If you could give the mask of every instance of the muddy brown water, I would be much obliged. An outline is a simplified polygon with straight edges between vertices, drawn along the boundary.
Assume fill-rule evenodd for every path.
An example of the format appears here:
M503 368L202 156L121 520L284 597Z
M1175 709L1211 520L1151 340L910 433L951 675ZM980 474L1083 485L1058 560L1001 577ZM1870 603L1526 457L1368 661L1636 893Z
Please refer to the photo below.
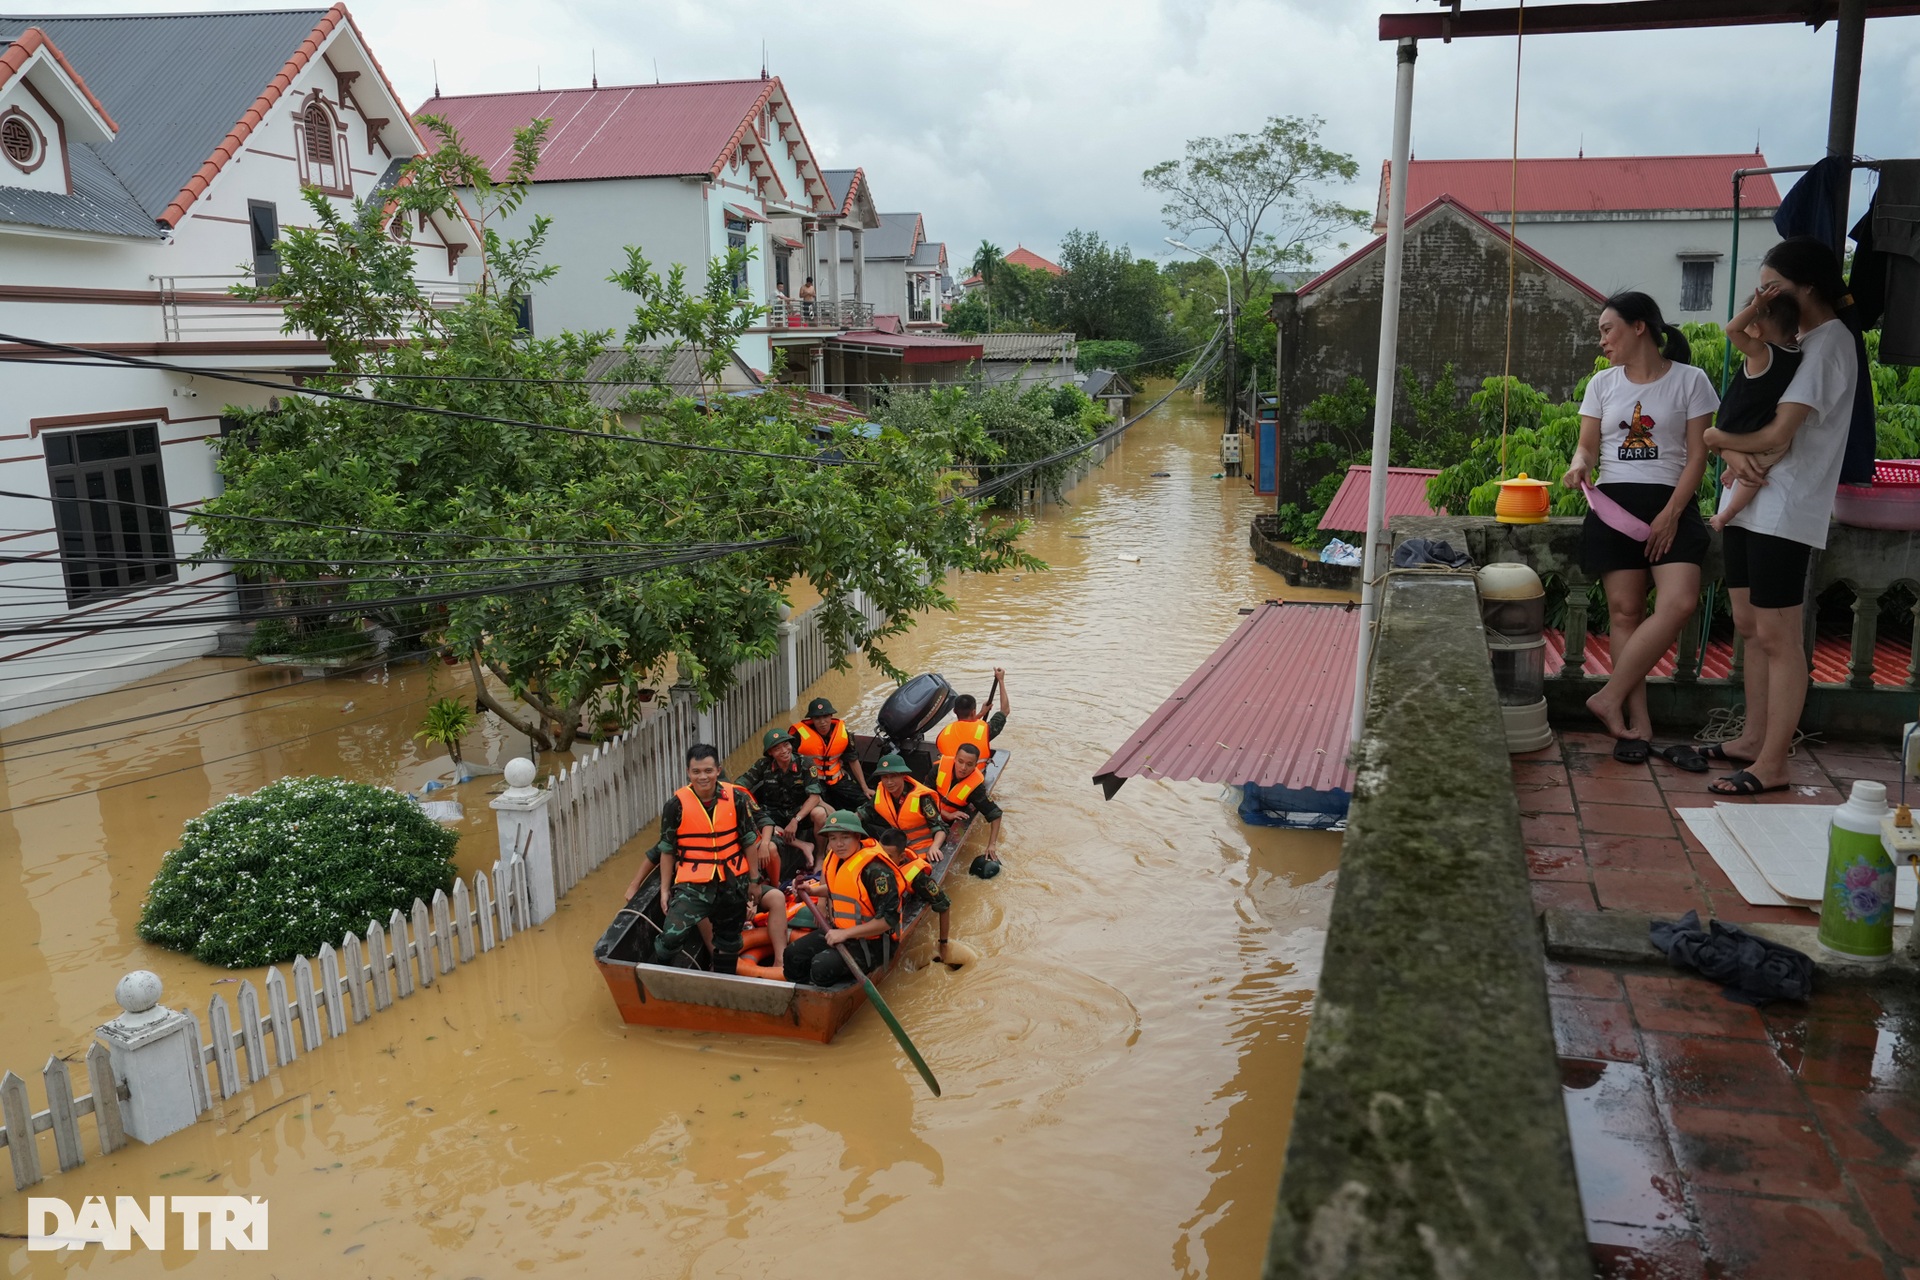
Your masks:
M984 694L995 663L1009 668L1006 873L991 883L956 877L954 933L975 957L956 972L932 962L926 937L886 994L947 1090L932 1099L872 1011L862 1011L830 1047L659 1031L622 1025L589 953L653 835L643 835L566 897L554 919L246 1090L186 1132L51 1175L34 1192L77 1203L86 1195L244 1194L270 1201L269 1253L185 1253L176 1227L167 1253L28 1253L18 1238L4 1241L5 1275L256 1276L755 1275L833 1267L845 1276L1238 1276L1256 1271L1271 1216L1337 858L1338 836L1246 828L1218 786L1133 781L1105 802L1091 773L1239 621L1238 609L1288 591L1247 552L1247 521L1262 504L1241 481L1215 480L1218 415L1180 394L1132 431L1118 452L1036 522L1028 543L1052 571L955 582L958 614L930 616L892 649L894 660ZM185 821L219 799L291 773L334 773L417 790L447 765L411 737L427 699L463 685L458 671L421 667L300 685L244 664L208 660L6 731L0 822L0 1065L28 1077L37 1105L46 1054L82 1051L122 972L150 967L166 980L166 1002L199 1010L240 977L140 943L133 933L145 887ZM497 857L486 777L438 795L466 803L459 860L466 874ZM863 666L817 686L866 727L892 684ZM60 737L54 733L253 689L246 702ZM501 763L525 744L496 728L475 733L468 757ZM25 1232L26 1195L0 1188L0 1233Z

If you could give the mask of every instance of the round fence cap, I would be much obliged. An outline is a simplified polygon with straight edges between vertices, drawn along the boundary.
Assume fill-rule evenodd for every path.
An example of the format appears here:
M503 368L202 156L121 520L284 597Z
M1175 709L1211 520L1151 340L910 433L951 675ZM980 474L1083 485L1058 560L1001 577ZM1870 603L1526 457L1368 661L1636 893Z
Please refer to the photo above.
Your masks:
M163 990L162 980L157 974L146 970L136 970L128 973L117 983L115 990L116 1001L125 1012L132 1014L145 1012L157 1005Z
M505 781L509 787L517 789L529 788L536 777L537 770L533 761L523 757L516 757L508 762L503 770Z

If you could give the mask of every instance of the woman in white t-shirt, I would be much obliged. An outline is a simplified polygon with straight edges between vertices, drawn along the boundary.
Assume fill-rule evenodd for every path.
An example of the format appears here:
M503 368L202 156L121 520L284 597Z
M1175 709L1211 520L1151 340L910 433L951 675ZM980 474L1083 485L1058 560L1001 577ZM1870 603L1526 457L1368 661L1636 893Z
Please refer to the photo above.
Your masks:
M1600 346L1612 365L1591 377L1582 400L1580 439L1561 485L1572 488L1591 482L1597 464L1600 491L1652 527L1644 543L1610 527L1590 510L1583 528L1581 561L1584 572L1600 577L1608 599L1613 673L1605 687L1588 699L1587 706L1616 739L1614 758L1634 764L1647 760L1653 731L1646 704L1645 679L1697 608L1703 560L1712 540L1695 498L1708 460L1703 439L1719 400L1706 373L1690 364L1690 347L1684 334L1663 320L1656 302L1644 293L1626 291L1609 299L1599 318ZM1649 585L1658 588L1653 616L1645 616ZM1692 770L1700 771L1699 758L1689 755Z
M1813 550L1824 547L1848 437L1854 397L1862 374L1854 333L1839 313L1848 301L1838 259L1829 245L1810 237L1795 237L1776 244L1762 262L1759 294L1788 293L1799 304L1801 363L1767 426L1748 434L1707 433L1706 444L1724 456L1729 476L1757 487L1750 505L1733 517L1724 532L1725 576L1737 629L1745 641L1745 722L1738 738L1705 749L1708 758L1746 766L1711 785L1718 794L1749 795L1787 788L1788 755L1806 694L1809 673L1802 634L1807 569Z

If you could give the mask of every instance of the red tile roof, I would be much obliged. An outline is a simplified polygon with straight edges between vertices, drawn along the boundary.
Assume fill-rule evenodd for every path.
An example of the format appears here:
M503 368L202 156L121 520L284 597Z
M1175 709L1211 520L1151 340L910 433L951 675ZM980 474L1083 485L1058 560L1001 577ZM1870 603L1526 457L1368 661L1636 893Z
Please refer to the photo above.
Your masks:
M1095 779L1112 791L1130 777L1273 786L1315 791L1352 790L1352 774L1347 766L1359 615L1350 605L1270 601L1256 609L1096 772Z
M1334 498L1317 527L1324 531L1353 531L1365 529L1372 467L1364 464L1351 465ZM1385 517L1389 520L1398 516L1426 516L1438 514L1426 501L1427 480L1439 473L1435 470L1389 466L1387 470Z
M1851 639L1842 633L1817 636L1812 663L1812 677L1817 683L1844 684L1850 679ZM1905 686L1911 654L1908 643L1889 636L1878 636L1874 645L1874 684L1880 687ZM1704 650L1701 675L1706 678L1723 679L1731 675L1733 652L1730 640L1712 639ZM1587 675L1611 675L1610 636L1591 632L1587 637L1582 670ZM1545 669L1548 676L1556 675L1564 666L1565 636L1558 630L1543 632L1547 643ZM1650 674L1663 677L1673 675L1677 653L1677 645L1662 656Z
M780 79L699 82L435 97L421 109L445 118L462 134L470 150L485 159L500 178L511 161L514 130L543 117L551 120L534 180L555 181L676 176L718 176L742 145L759 152L761 143L754 131L755 115L772 99L786 100ZM797 118L790 123L797 134L809 190L796 196L826 212L831 203Z
M1064 275L1064 268L1021 246L1017 246L1015 250L1005 255L1004 261L1010 264L1033 270L1039 270L1055 276Z
M1453 196L1443 195L1407 215L1406 226L1410 229L1442 208L1447 208L1504 242L1508 231L1468 208ZM1298 288L1297 292L1303 295L1314 291L1383 247L1385 238L1382 234ZM1604 304L1606 296L1521 240L1514 244L1517 253L1563 279L1586 294L1595 302Z
M43 49L52 58L110 129L117 132L118 127L109 113L51 39L39 27L28 27L12 40L0 57L0 88L4 86L37 50Z
M1736 169L1768 167L1764 156L1751 153L1705 155L1520 159L1518 166L1518 211L1523 212L1578 212L1732 208L1732 174ZM1506 213L1513 205L1514 170L1510 159L1460 160L1415 160L1408 164L1408 208L1419 208L1444 195L1449 195L1480 214ZM1771 175L1756 175L1743 182L1742 209L1771 210L1780 204L1780 195ZM1383 162L1374 231L1383 229L1389 167Z

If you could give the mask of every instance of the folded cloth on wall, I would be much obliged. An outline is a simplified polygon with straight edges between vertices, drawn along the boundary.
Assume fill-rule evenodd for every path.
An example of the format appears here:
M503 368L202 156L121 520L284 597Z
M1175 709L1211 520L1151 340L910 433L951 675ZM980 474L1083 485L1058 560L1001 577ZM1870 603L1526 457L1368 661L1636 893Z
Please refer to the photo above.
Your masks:
M1447 541L1412 536L1395 547L1392 558L1393 567L1410 568L1434 565L1457 569L1470 565L1470 557L1453 549Z
M1804 1001L1811 995L1814 964L1810 957L1800 951L1756 937L1737 927L1714 920L1708 929L1702 929L1696 911L1690 911L1677 922L1655 921L1649 927L1650 942L1665 954L1674 967L1695 969L1706 977L1723 985L1727 999L1758 1006L1776 999Z

